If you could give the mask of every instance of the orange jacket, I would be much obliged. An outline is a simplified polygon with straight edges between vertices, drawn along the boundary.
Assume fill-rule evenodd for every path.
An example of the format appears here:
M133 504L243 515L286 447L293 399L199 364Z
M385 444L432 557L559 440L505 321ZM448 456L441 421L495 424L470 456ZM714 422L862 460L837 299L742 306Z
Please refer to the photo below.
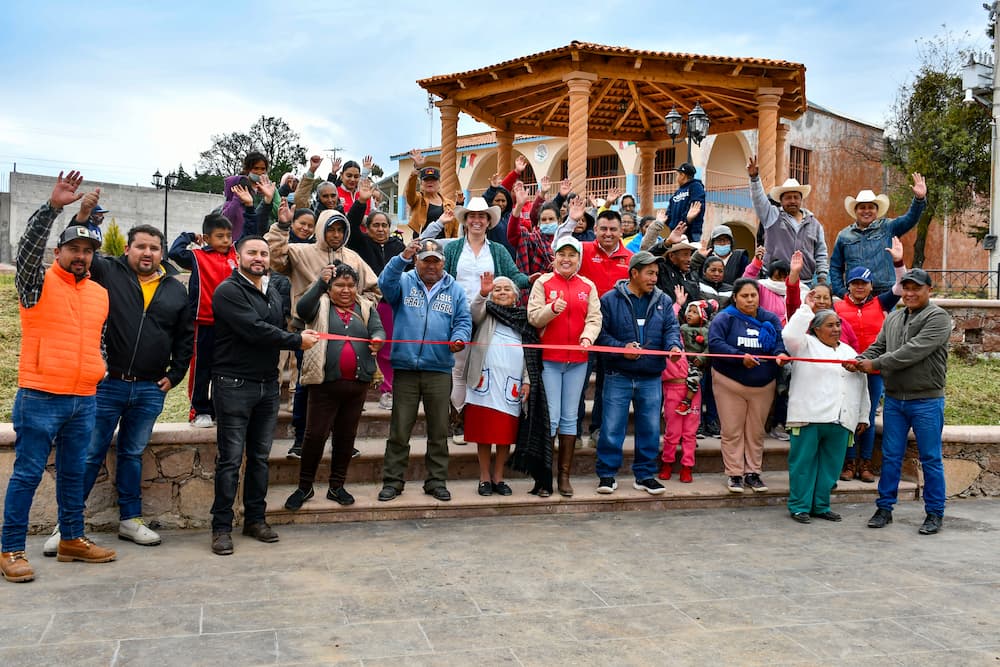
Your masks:
M108 294L104 288L87 278L78 282L73 275L54 263L46 272L41 295L36 305L30 308L20 307L22 342L19 365L18 386L61 395L91 396L96 394L97 384L105 377L106 367L102 352L102 332L108 312Z

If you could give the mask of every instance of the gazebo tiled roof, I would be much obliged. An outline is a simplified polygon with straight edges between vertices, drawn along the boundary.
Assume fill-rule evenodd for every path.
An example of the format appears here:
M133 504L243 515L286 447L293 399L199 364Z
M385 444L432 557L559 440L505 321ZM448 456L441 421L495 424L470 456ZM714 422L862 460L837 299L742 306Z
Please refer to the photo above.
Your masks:
M569 94L564 78L580 71L597 75L591 90L588 111L588 136L594 139L645 141L663 140L665 133L663 117L673 106L684 115L699 102L712 120L710 133L755 129L758 125L758 89L781 88L778 115L793 120L806 111L805 66L790 61L649 51L574 41L569 45L464 72L430 77L417 82L421 87L443 99L451 100L461 111L500 130L525 134L567 136L569 128Z

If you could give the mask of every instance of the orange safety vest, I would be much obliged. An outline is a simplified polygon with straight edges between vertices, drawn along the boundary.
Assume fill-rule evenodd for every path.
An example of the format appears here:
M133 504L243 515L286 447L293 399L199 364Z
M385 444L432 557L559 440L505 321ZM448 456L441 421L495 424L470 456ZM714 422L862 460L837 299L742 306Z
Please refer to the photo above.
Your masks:
M96 394L97 384L105 377L106 367L101 348L102 331L108 312L108 295L106 289L87 278L78 282L73 274L54 263L46 272L40 298L34 307L26 308L20 304L22 340L19 368L18 386L61 395L91 396Z

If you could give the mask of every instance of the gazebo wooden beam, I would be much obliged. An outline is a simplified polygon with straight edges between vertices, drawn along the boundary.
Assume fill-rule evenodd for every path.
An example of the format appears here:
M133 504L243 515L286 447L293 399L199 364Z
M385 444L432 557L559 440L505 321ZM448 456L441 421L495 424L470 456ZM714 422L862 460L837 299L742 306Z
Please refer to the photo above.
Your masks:
M568 91L554 103L551 109L544 119L539 122L538 126L540 127L543 125L548 124L555 113L557 112L564 102L566 102L568 98Z
M643 109L643 104L641 99L637 92L636 87L633 81L628 81L627 84L634 100L637 104L637 109L643 126L648 133L652 129Z
M593 114L606 95L615 84L617 80L613 79L608 79L596 96L592 98L589 109L589 113Z

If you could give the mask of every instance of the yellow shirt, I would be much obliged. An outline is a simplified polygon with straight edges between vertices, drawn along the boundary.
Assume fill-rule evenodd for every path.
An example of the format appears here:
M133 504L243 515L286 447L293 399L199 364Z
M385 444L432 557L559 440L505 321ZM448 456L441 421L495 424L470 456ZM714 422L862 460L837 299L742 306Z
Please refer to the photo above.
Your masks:
M160 283L162 277L165 273L162 268L159 268L155 274L144 280L142 277L138 277L143 294L144 306L144 310L148 309L148 307Z

